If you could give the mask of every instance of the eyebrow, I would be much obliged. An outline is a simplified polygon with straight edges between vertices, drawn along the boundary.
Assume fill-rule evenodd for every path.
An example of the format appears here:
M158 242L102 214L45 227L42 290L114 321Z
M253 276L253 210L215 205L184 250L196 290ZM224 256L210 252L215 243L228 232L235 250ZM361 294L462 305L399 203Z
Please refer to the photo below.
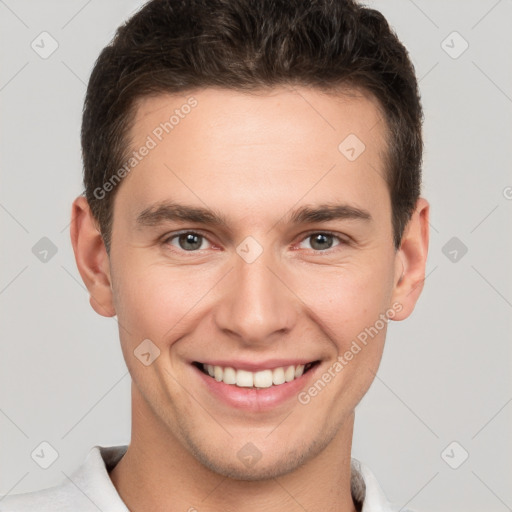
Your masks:
M304 206L292 212L287 222L291 224L296 224L322 222L333 220L354 219L368 221L372 220L371 214L368 211L355 207L349 205L328 203L313 207L309 206Z
M219 213L207 208L190 206L171 202L162 202L145 209L139 213L136 219L136 225L143 227L153 227L167 221L183 221L215 226L227 226L227 219Z
M227 227L229 223L226 217L220 213L207 208L191 206L167 201L147 208L138 214L136 221L138 227L153 227L169 221L182 221L206 225ZM315 206L303 206L289 213L279 220L277 224L290 224L295 225L349 219L372 221L372 215L366 210L345 204L327 203Z

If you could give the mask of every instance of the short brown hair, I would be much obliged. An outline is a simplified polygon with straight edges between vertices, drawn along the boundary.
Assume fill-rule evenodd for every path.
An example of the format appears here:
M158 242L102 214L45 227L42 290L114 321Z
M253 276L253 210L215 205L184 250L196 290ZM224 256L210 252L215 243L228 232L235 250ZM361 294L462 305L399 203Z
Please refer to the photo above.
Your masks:
M422 149L422 110L414 69L405 48L380 12L362 6L353 0L153 0L144 5L132 18L118 29L114 38L97 59L88 84L84 108L81 135L85 194L109 252L111 238L113 201L118 187L99 198L95 192L109 180L130 156L128 135L133 123L136 101L146 96L162 93L181 93L210 86L247 91L286 85L312 86L329 92L345 87L367 91L376 97L383 112L388 134L386 176L391 198L394 244L399 248L404 228L410 218L420 193Z

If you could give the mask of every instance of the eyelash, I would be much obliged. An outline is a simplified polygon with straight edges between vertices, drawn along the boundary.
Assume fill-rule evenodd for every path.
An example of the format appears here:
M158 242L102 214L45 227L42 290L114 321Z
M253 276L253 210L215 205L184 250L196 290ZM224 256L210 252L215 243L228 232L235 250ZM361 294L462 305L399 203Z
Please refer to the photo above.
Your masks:
M350 241L331 231L313 231L306 233L300 241L301 243L314 235L321 234L330 236L339 241L337 245L324 250L320 250L310 249L310 251L320 254L329 254L335 250L340 246L346 246L350 244ZM198 235L210 243L207 236L198 231L184 230L165 237L162 242L162 245L169 246L171 241L179 237L179 236L189 234ZM172 251L183 253L200 253L203 249L188 251L173 247Z

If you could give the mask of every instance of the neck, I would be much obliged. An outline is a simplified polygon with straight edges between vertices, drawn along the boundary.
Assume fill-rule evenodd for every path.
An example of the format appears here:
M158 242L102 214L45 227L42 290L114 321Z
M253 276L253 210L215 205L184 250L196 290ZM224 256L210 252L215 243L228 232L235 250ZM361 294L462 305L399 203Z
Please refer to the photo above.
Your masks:
M350 457L354 416L350 416L324 450L295 470L277 478L249 481L237 480L215 473L200 463L158 419L132 383L132 432L131 441L126 453L109 475L120 496L131 512L141 512L145 510L172 512L222 512L228 510L243 510L247 512L264 512L319 510L330 512L356 512L350 490L350 480L351 476Z

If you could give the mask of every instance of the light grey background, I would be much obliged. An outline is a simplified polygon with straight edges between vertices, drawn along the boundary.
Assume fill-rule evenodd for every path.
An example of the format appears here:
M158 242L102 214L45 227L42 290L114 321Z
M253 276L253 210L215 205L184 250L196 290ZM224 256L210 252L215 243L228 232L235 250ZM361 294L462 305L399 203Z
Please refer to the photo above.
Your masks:
M512 511L512 388L511 384L512 254L512 174L509 167L512 160L512 0L378 0L370 4L384 13L410 51L419 78L425 112L424 195L432 202L431 243L425 289L413 315L406 322L392 323L378 377L357 411L353 456L369 464L391 502L422 511ZM94 61L121 22L143 3L135 0L82 0L58 1L0 0L0 145L1 181L0 193L1 253L0 294L2 349L0 364L0 494L25 492L57 484L81 464L92 445L128 444L130 436L130 379L120 351L116 320L97 316L88 304L88 296L76 269L68 232L71 201L82 191L79 133L85 87ZM58 459L45 471L35 463L30 454L45 440L58 451ZM41 58L30 46L46 30L60 45L48 59ZM58 252L43 263L31 250L42 237L50 238ZM468 248L465 255L455 246L442 247L454 236ZM464 449L470 456L457 470L450 467L461 462ZM453 58L464 46L464 39L470 47L457 58Z

